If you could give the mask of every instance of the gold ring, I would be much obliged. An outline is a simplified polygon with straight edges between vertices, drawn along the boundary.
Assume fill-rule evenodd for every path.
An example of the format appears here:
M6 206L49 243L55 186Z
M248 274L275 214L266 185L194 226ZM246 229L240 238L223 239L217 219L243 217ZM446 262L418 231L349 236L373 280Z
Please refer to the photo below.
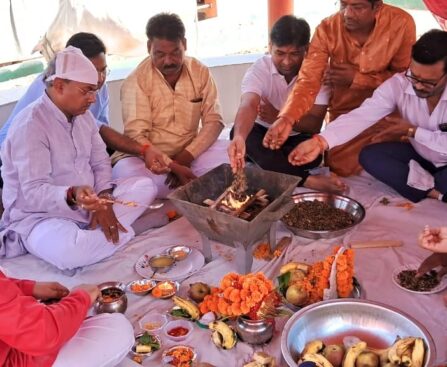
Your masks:
M113 229L115 228L115 226L111 226L108 228Z

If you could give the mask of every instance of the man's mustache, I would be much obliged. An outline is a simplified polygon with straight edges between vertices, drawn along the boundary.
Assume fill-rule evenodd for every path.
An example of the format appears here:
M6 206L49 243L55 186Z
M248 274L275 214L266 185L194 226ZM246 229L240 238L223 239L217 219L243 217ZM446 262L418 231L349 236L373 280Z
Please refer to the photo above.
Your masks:
M163 66L163 70L167 70L174 69L178 68L178 65L176 64L169 64L171 65L167 65Z

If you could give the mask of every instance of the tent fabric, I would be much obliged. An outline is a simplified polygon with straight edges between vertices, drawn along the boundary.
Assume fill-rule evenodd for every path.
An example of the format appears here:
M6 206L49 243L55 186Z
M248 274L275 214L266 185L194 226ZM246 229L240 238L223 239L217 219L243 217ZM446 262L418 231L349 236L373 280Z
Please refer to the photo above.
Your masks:
M447 31L447 0L424 0L424 4L425 4L427 8L433 15L439 24L441 28L445 31Z

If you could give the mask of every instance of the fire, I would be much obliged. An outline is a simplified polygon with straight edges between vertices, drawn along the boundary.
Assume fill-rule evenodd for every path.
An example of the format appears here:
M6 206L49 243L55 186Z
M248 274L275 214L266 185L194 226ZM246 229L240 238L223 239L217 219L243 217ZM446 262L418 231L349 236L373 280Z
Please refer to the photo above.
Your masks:
M236 210L240 208L249 200L251 196L249 195L245 195L245 197L243 200L239 200L240 196L241 195L236 195L231 189L230 191L226 197L222 200L222 204L223 204L232 209Z

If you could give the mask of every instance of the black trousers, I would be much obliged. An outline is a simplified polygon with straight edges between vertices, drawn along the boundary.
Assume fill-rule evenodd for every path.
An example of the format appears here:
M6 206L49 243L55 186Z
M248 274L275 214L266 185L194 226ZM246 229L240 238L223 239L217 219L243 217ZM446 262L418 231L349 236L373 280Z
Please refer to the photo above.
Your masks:
M272 150L264 147L262 144L263 139L268 129L256 123L255 124L246 141L246 153L249 159L263 169L272 171L301 177L300 187L303 184L309 175L309 170L319 166L322 160L322 156L320 156L315 160L303 166L293 166L288 161L288 155L297 145L311 138L311 134L301 134L289 137L280 149L276 150ZM233 128L230 133L230 138L233 138Z
M409 164L410 160L416 160L422 167L433 175L435 183L435 189L439 191L443 196L443 201L447 201L447 166L437 167L419 155L414 149L410 143L394 142L385 142L366 146L361 152L359 158L360 163L366 171L376 178L394 189L403 196L413 202L418 202L427 197L429 190L420 190L407 185L407 180L409 172Z

